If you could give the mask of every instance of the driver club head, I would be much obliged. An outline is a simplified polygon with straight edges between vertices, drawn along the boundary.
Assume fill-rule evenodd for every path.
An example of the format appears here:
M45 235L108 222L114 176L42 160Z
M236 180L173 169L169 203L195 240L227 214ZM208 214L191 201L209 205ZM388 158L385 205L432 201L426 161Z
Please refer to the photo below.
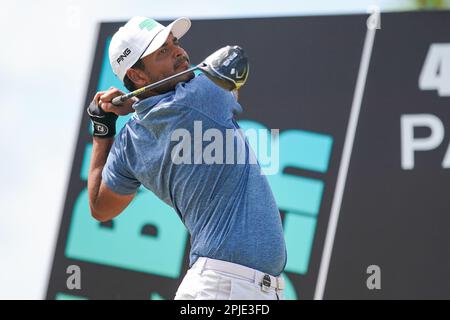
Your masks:
M244 85L247 79L249 71L249 66L248 59L243 49L238 46L226 46L216 51L205 59L199 66L199 69L210 79L219 86L230 91L237 89Z

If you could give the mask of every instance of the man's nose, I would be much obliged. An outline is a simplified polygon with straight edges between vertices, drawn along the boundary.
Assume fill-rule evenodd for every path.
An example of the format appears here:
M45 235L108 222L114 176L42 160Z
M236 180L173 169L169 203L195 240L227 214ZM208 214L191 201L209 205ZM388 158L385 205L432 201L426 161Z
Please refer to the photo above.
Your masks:
M174 58L177 58L184 55L184 51L181 47L177 46L175 46L175 48L173 52L174 56Z

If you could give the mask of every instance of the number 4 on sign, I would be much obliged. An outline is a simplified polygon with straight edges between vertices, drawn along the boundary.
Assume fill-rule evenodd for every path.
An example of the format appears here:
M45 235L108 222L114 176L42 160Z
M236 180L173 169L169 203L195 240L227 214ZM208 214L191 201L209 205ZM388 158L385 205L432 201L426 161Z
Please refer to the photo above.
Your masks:
M430 45L419 79L419 88L422 90L437 90L439 96L450 96L450 43L442 43L440 44L436 43Z

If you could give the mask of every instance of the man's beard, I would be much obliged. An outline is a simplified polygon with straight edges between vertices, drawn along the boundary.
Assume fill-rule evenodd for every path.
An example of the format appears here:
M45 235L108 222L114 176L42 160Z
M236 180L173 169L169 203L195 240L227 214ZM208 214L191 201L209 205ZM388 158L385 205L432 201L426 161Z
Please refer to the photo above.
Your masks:
M176 85L181 82L187 82L192 79L195 75L193 71L185 74L181 76L177 77L172 80L153 89L147 94L142 94L141 97L146 97L163 94L171 91L175 90ZM181 72L185 71L189 68L189 64L190 60L188 54L181 56L177 59L173 65L173 73L164 75L162 78L153 78L151 74L147 74L151 80L149 84L155 83L162 80ZM187 69L178 71L178 69L183 63L187 63Z

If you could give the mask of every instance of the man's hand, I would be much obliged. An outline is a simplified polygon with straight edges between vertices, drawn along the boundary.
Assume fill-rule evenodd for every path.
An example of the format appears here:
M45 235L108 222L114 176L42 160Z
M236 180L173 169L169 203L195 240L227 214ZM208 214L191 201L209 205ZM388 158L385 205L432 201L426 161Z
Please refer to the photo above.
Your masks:
M115 87L110 87L108 91L99 92L95 95L94 99L101 107L103 111L116 114L118 116L122 116L134 112L132 106L135 102L139 101L136 97L128 99L118 106L112 104L112 99L119 96L126 94Z
M87 111L94 125L94 136L107 138L114 136L116 132L115 128L116 120L119 115L126 115L135 111L131 106L139 100L137 98L126 100L121 106L116 106L112 104L112 99L116 97L125 94L116 88L112 87L109 90L97 92L87 110Z

